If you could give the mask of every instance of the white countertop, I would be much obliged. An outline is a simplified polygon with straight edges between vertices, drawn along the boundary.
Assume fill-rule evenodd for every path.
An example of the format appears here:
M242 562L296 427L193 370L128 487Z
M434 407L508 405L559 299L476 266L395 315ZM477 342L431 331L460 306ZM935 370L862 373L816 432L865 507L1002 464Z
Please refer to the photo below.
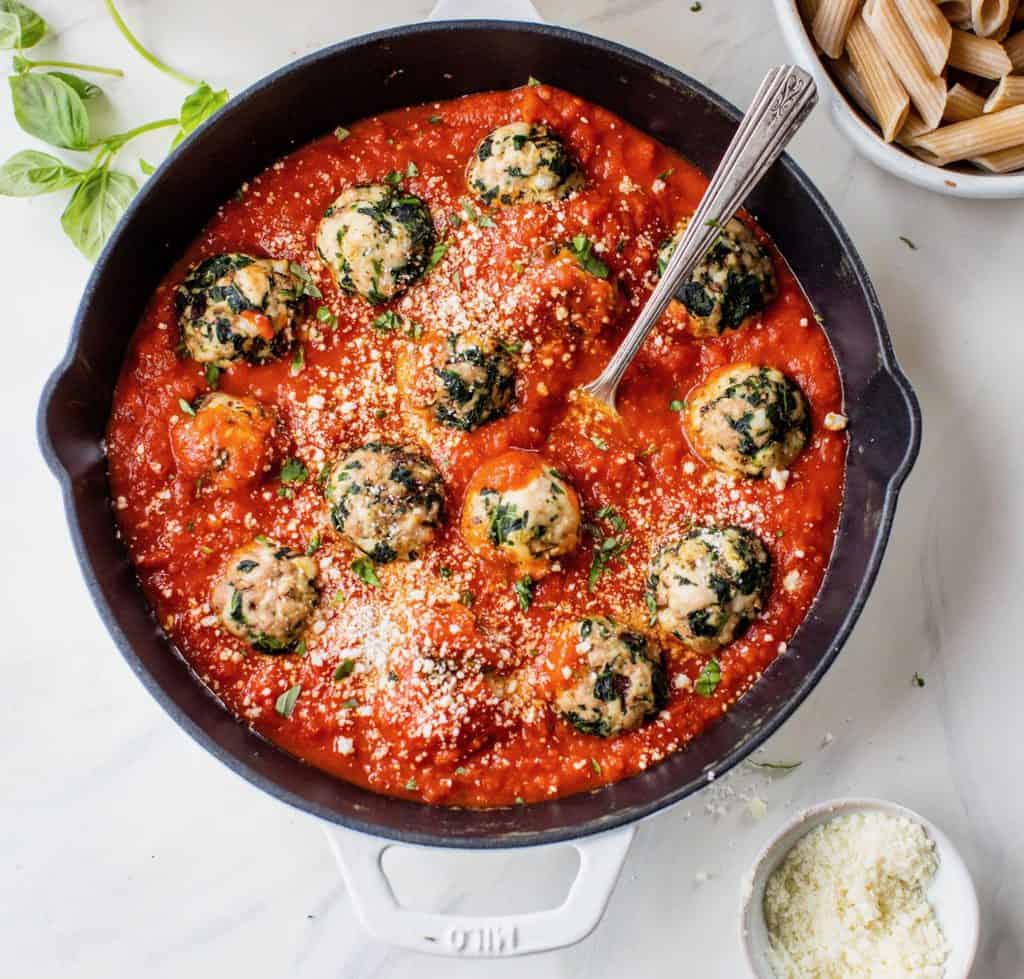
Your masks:
M880 795L917 809L945 829L962 850L978 886L983 920L976 979L1019 979L1024 973L1024 854L1015 833L1024 822L1024 652L1020 639L1024 502L1020 420L1024 355L1024 202L968 202L934 196L898 182L853 155L820 109L791 150L847 224L880 293L899 358L919 393L925 420L922 453L901 500L889 552L868 607L835 667L762 755L770 760L803 760L798 771L772 780L748 770L642 825L602 926L580 946L535 958L486 964L426 958L375 944L360 930L317 821L254 790L185 737L131 675L97 619L72 556L57 489L36 448L33 417L42 383L62 354L88 266L59 231L57 198L0 202L0 265L9 358L0 411L8 471L0 493L6 560L0 573L4 601L6 678L0 721L0 917L1 973L24 979L205 976L370 978L709 976L744 976L736 920L741 875L772 830L803 805L846 794ZM122 1L122 10L149 45L179 67L237 92L262 74L329 41L426 16L430 0L290 0ZM620 41L677 66L742 105L767 67L787 57L768 2L705 0L699 14L684 0L539 0L547 19ZM399 890L430 906L469 911L523 910L558 903L574 864L564 848L557 855L400 854L395 860ZM185 91L147 66L117 37L98 0L35 0L60 35L44 56L121 65L130 75L109 85L111 127L122 128L176 111ZM0 116L1 155L35 144L15 127L5 96ZM754 793L768 803L768 815L755 821L741 798ZM141 155L159 160L166 136L139 144Z

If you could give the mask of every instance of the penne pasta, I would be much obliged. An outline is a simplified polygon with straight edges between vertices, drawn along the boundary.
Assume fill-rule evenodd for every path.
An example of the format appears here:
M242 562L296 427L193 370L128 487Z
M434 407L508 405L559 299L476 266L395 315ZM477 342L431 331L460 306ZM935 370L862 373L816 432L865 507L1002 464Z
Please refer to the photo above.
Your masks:
M981 38L967 32L953 29L949 58L949 64L970 74L989 79L999 79L1013 70L1013 65L1002 44L992 39Z
M948 123L964 121L984 114L985 99L958 82L948 91L946 105L943 115L943 121Z
M947 63L952 34L952 28L933 0L897 0L897 6L933 75L940 76Z
M812 28L813 36L821 48L832 59L840 57L843 52L849 27L860 5L861 0L820 0L817 12L814 18Z
M1018 72L1024 72L1024 31L1020 31L1007 39L1003 44L1004 49L1011 63L1013 71Z
M799 9L802 17L805 23L812 23L820 4L820 0L797 0Z
M895 0L866 0L862 15L892 69L907 91L912 103L926 123L933 129L940 124L946 100L946 86L943 79L931 73L929 67L895 4Z
M928 127L927 125L915 111L910 110L905 123L897 135L896 140L901 145L908 147L916 145L916 141L918 137L934 130Z
M970 162L992 173L1001 174L1024 169L1024 144L1004 150L971 158Z
M998 86L992 92L984 104L984 113L989 114L1024 103L1024 76L1017 76L1009 75L1002 78Z
M872 109L873 118L879 123L885 142L891 142L904 124L908 113L910 104L907 92L888 63L874 36L861 15L851 25L846 38L846 47L854 73Z
M956 24L967 23L969 26L971 18L970 5L969 0L940 0L939 8L944 17L951 23Z
M997 112L939 128L916 138L913 145L934 155L939 166L966 159L973 159L1024 144L1024 104Z
M990 37L999 31L1012 15L1010 8L1010 0L971 0L970 5L971 19L974 32L977 36L984 38Z
M846 95L867 115L877 124L877 118L873 107L856 71L847 55L835 60L829 66L833 75ZM849 45L849 34L847 41Z

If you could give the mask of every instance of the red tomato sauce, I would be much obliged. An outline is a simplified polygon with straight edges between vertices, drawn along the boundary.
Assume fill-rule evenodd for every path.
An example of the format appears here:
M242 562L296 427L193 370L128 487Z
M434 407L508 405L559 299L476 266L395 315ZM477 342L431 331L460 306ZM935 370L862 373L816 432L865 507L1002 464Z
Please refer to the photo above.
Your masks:
M304 761L377 792L435 803L480 807L527 803L584 791L638 773L685 746L752 686L790 640L818 590L830 556L842 500L847 437L823 427L825 413L842 411L841 383L829 344L792 274L772 248L780 294L762 315L721 337L698 340L689 335L681 306L667 314L625 377L617 400L623 424L567 413L569 391L598 374L653 287L657 247L698 202L707 179L688 162L604 109L546 85L404 109L352 124L348 136L326 135L273 164L221 207L156 291L135 336L118 385L108 435L110 485L120 529L156 619L197 675L240 721ZM192 401L210 389L201 365L181 356L173 293L189 265L226 250L289 259L308 268L324 298L309 300L293 351L269 365L237 365L220 373L220 390L257 399L276 409L280 447L274 464L254 486L207 485L177 468L171 433ZM523 612L515 592L516 569L477 557L461 538L459 517L465 488L480 463L511 448L540 451L577 489L587 523L613 533L595 514L611 505L624 522L627 545L590 589L594 533L536 584L531 607ZM694 523L738 524L759 533L772 555L772 587L764 612L743 637L717 653L722 679L710 697L692 684L709 658L650 628L644 601L645 574L653 550ZM373 439L417 447L438 466L446 485L446 514L439 536L418 560L379 566L377 586L352 573L356 552L332 530L316 474L338 453ZM714 369L737 360L777 367L800 385L809 403L813 431L782 493L765 480L731 480L710 470L692 453L682 431L680 401ZM563 623L602 614L642 630L665 652L670 701L657 717L635 731L607 739L579 733L547 707L544 676L553 637ZM380 180L392 170L406 175L401 185L426 201L447 251L429 275L384 308L340 291L314 247L317 222L344 187ZM220 627L209 594L230 553L258 535L316 554L320 599L299 652L275 656L258 653ZM432 426L404 400L398 377L423 346L474 324L495 327L519 346L516 397L512 413L469 434ZM466 161L489 130L517 119L546 122L564 140L586 175L586 187L562 202L487 208L473 199L475 219L464 210ZM483 665L475 672L455 668L445 692L430 703L416 679L424 655L438 652L449 658ZM605 279L586 272L563 245L585 234L609 272ZM303 461L309 478L282 484L278 467L286 457ZM283 691L302 686L288 718L274 708ZM388 308L402 316L395 328L370 326ZM500 696L482 678L488 673L502 679Z

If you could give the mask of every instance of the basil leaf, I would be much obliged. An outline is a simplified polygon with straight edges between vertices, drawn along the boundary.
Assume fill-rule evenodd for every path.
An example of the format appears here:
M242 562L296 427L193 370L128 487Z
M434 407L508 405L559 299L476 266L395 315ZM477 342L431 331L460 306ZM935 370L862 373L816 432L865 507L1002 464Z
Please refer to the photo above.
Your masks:
M0 196L27 197L53 192L73 185L82 179L84 174L67 166L59 158L37 151L30 150L17 153L0 167Z
M146 160L140 157L138 163L141 172L145 175L150 175L154 173L157 168L151 164Z
M70 239L87 258L94 260L99 254L138 188L136 181L124 173L103 169L89 173L77 188L61 218L62 226Z
M23 49L32 47L42 39L47 29L46 23L37 13L16 0L0 0L0 49Z
M275 703L275 711L280 715L286 718L290 718L302 689L301 683L296 683L278 697Z
M99 86L80 77L72 74L60 71L49 71L46 74L59 79L68 85L84 100L88 100L96 98L102 95L102 90Z
M16 119L23 130L52 145L72 149L87 149L89 145L89 119L83 100L73 88L60 78L47 74L23 74L12 76L9 80Z
M721 670L719 662L715 659L711 659L705 664L697 678L695 685L695 692L702 697L712 697L721 679Z
M179 145L185 138L226 104L229 99L228 90L215 91L204 81L186 98L181 107L179 119L181 128L171 144L172 149Z

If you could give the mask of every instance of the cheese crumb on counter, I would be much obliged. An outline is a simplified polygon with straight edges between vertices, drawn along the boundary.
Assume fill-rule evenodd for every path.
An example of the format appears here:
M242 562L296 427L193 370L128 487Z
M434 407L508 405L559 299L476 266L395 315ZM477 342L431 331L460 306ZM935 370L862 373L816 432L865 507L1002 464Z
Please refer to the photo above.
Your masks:
M768 959L777 979L941 979L949 948L925 894L938 866L933 844L920 825L906 818L876 812L843 815L817 827L797 842L766 883L764 910L769 939Z

